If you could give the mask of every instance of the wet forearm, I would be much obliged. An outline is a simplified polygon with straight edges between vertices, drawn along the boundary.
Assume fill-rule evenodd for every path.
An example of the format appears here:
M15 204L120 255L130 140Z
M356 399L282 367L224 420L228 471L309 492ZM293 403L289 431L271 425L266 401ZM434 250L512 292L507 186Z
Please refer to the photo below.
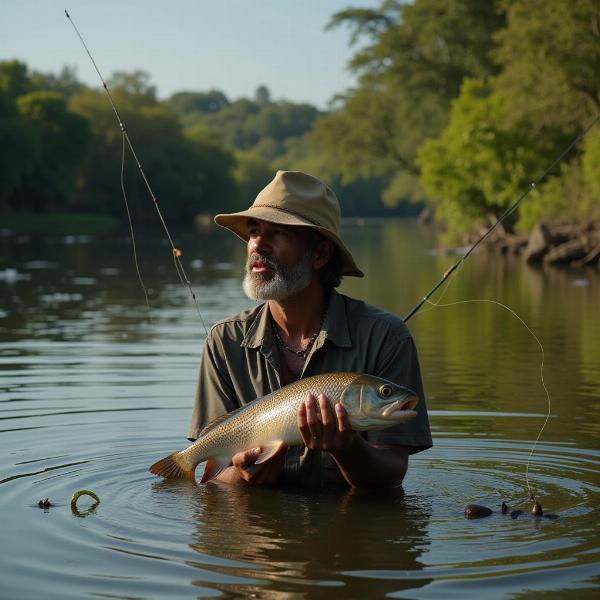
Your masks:
M363 438L357 435L352 444L345 448L330 452L336 462L343 476L351 486L359 488L394 487L400 486L408 468L408 448L401 446L375 446L370 444Z

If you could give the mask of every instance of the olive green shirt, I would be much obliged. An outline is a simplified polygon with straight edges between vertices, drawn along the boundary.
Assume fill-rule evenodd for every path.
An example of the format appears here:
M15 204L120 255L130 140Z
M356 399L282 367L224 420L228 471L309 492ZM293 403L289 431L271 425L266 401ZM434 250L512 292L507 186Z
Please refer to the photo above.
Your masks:
M305 362L301 378L322 373L351 371L374 375L413 389L420 396L416 418L406 423L382 430L364 432L366 439L373 444L408 446L410 454L430 448L432 443L416 348L408 329L401 319L376 307L332 291L323 325ZM201 361L198 386L188 436L190 440L196 439L204 426L214 419L277 389L290 382L282 381L280 362L280 349L273 335L268 304L264 303L218 323L213 326L206 340ZM329 453L310 450L303 446L287 448L286 462L282 476L282 483L296 483L304 485L346 483Z

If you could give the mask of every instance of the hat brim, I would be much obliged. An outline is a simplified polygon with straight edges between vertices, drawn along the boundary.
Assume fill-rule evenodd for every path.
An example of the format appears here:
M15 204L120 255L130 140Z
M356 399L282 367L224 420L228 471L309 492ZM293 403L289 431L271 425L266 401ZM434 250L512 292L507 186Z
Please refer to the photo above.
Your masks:
M350 252L335 233L308 220L301 216L286 210L275 207L261 206L252 206L247 210L235 213L219 214L214 217L215 223L230 230L245 242L249 240L246 223L249 218L259 219L272 223L290 226L298 226L309 227L318 231L336 245L340 251L342 262L342 274L347 276L364 277L364 273L358 268Z

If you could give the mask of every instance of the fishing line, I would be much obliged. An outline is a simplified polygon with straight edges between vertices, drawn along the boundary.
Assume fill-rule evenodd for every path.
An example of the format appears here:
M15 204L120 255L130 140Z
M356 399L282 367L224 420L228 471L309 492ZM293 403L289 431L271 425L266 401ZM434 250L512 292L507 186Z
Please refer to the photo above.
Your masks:
M544 349L538 337L519 315L507 306L496 300L482 299L475 299L459 301L446 304L439 303L445 294L447 286L436 304L429 300L432 295L450 279L454 272L458 271L470 255L496 228L502 222L516 210L521 203L547 176L563 159L571 150L574 146L580 142L600 118L600 112L571 142L529 186L463 254L442 276L441 278L409 312L404 318L405 323L416 314L426 302L432 305L432 309L436 307L445 307L468 302L488 302L497 304L510 312L523 324L539 345L541 353L540 375L542 386L546 395L548 408L545 420L535 440L527 460L525 476L527 489L531 499L535 500L529 481L529 469L532 458L538 443L551 415L551 404L550 395L546 386L543 373L544 361Z
M525 481L530 500L535 500L535 496L530 485L529 472L531 461L541 437L551 416L551 399L550 394L545 382L544 375L545 352L542 342L533 330L529 326L513 309L499 301L491 299L467 299L441 304L438 300L435 304L427 299L427 303L431 305L430 311L436 308L445 308L461 304L474 303L487 303L494 304L506 310L514 316L526 329L536 342L539 347L541 355L540 364L540 379L542 387L546 396L547 404L547 410L545 418L531 449L526 463L525 472Z
M121 175L120 180L123 197L130 230L134 262L138 279L143 291L150 321L151 324L153 324L148 291L145 285L142 277L137 254L136 240L135 238L133 225L126 193L124 181L125 149L126 151L124 136L122 140Z
M580 133L550 164L537 179L530 183L529 187L523 191L516 201L507 208L498 218L464 253L443 275L441 278L409 312L403 319L406 323L451 276L454 272L469 256L496 228L500 224L517 209L521 203L547 176L554 168L571 150L578 142L582 140L589 131L600 119L600 112Z
M197 298L190 281L187 276L181 260L182 254L181 250L175 246L159 206L158 200L151 187L127 131L126 126L121 118L109 88L96 63L88 47L74 22L66 9L65 14L82 44L87 54L90 59L106 93L121 130L123 138L123 145L126 143L135 161L141 176L153 202L158 216L171 248L171 252L174 260L176 270L182 286L187 288L192 298L196 311L204 329L205 335L209 334L201 313ZM140 276L139 277L147 299L147 292ZM134 243L134 258L137 266L137 256ZM127 203L126 195L124 193L124 199L127 206L127 212L129 216L129 209ZM124 192L123 184L122 188Z

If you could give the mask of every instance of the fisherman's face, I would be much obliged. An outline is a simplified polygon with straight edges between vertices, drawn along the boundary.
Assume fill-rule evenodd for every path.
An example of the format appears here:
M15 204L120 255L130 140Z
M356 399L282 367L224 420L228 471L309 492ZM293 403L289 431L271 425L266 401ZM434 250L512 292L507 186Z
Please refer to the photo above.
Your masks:
M309 243L309 232L304 227L278 225L261 220L249 219L247 224L249 237L247 249L246 269L243 286L246 295L253 300L283 300L303 290L310 284L313 274L313 251Z

